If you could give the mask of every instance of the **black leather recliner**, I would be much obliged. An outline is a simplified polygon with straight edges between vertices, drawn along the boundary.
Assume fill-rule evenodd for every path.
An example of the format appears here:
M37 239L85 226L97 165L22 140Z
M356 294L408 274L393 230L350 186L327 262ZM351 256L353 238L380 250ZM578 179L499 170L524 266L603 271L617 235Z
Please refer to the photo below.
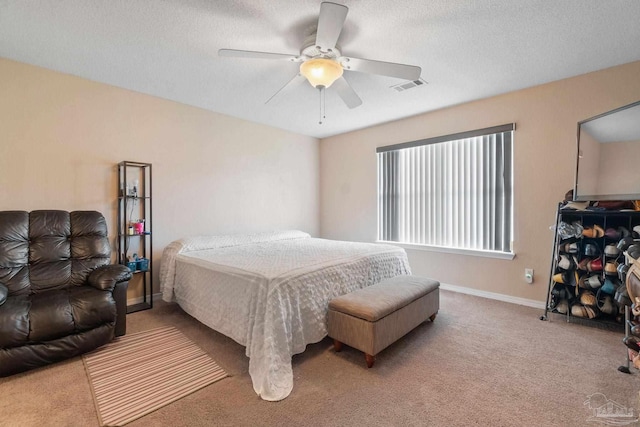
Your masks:
M102 214L94 211L75 211L41 210L32 212L18 211L0 211L0 376L6 376L82 354L109 342L116 336L124 335L126 331L126 292L131 273L124 265L110 265L111 255L106 222Z

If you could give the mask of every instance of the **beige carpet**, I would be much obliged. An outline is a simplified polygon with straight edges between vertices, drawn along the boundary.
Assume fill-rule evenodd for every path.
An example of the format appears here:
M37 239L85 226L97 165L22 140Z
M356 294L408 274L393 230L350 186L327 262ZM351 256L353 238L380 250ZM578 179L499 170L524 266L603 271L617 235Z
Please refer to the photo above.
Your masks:
M91 385L101 426L122 426L227 376L226 372L196 345L174 327L162 327L121 337L95 351L82 356Z
M293 357L294 388L290 396L279 402L267 402L260 399L253 390L245 347L197 322L176 305L158 301L152 309L127 315L127 335L168 325L174 326L225 369L231 376L182 398L130 423L125 427L296 426L426 426L430 427L507 426L583 427L603 425L587 421L594 413L584 402L595 393L600 393L637 414L639 410L640 372L632 367L632 375L621 374L616 368L624 361L625 348L622 343L622 334L557 320L540 321L541 310L442 290L441 308L435 322L426 322L378 355L374 368L367 369L362 353L346 346L341 353L335 353L330 338L308 346L305 352ZM98 418L82 360L79 357L6 378L0 378L0 427L82 426L98 427Z

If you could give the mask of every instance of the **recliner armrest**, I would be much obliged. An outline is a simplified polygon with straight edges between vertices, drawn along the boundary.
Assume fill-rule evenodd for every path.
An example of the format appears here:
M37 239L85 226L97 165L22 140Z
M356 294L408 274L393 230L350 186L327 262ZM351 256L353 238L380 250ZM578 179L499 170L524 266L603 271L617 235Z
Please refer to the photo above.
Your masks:
M112 264L99 267L90 273L88 277L88 284L98 289L112 291L117 283L124 282L130 280L132 276L131 272L128 267L118 264Z
M8 296L8 288L4 284L0 283L0 306L5 302Z

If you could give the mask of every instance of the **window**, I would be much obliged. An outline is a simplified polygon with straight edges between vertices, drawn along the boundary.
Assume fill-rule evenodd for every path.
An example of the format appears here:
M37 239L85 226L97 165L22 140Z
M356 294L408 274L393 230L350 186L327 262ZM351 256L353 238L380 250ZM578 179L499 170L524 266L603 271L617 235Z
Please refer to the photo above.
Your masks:
M509 124L485 129L378 148L378 240L385 241L479 251L511 252L512 225L512 143L515 124Z

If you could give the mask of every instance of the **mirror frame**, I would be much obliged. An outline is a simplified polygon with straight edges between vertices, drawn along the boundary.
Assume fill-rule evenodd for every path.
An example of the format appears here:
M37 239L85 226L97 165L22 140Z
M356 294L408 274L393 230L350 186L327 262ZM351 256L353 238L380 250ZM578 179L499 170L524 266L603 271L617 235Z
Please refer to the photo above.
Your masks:
M636 107L640 107L640 101L632 103L581 121L577 125L577 145L576 166L574 186L573 197L573 201L596 201L600 200L605 201L618 200L622 201L631 200L640 200L640 193L635 193L595 194L581 195L578 191L578 180L579 166L581 157L580 152L580 138L582 125L613 114ZM640 133L640 120L638 123L639 131ZM640 179L638 184L640 187Z

